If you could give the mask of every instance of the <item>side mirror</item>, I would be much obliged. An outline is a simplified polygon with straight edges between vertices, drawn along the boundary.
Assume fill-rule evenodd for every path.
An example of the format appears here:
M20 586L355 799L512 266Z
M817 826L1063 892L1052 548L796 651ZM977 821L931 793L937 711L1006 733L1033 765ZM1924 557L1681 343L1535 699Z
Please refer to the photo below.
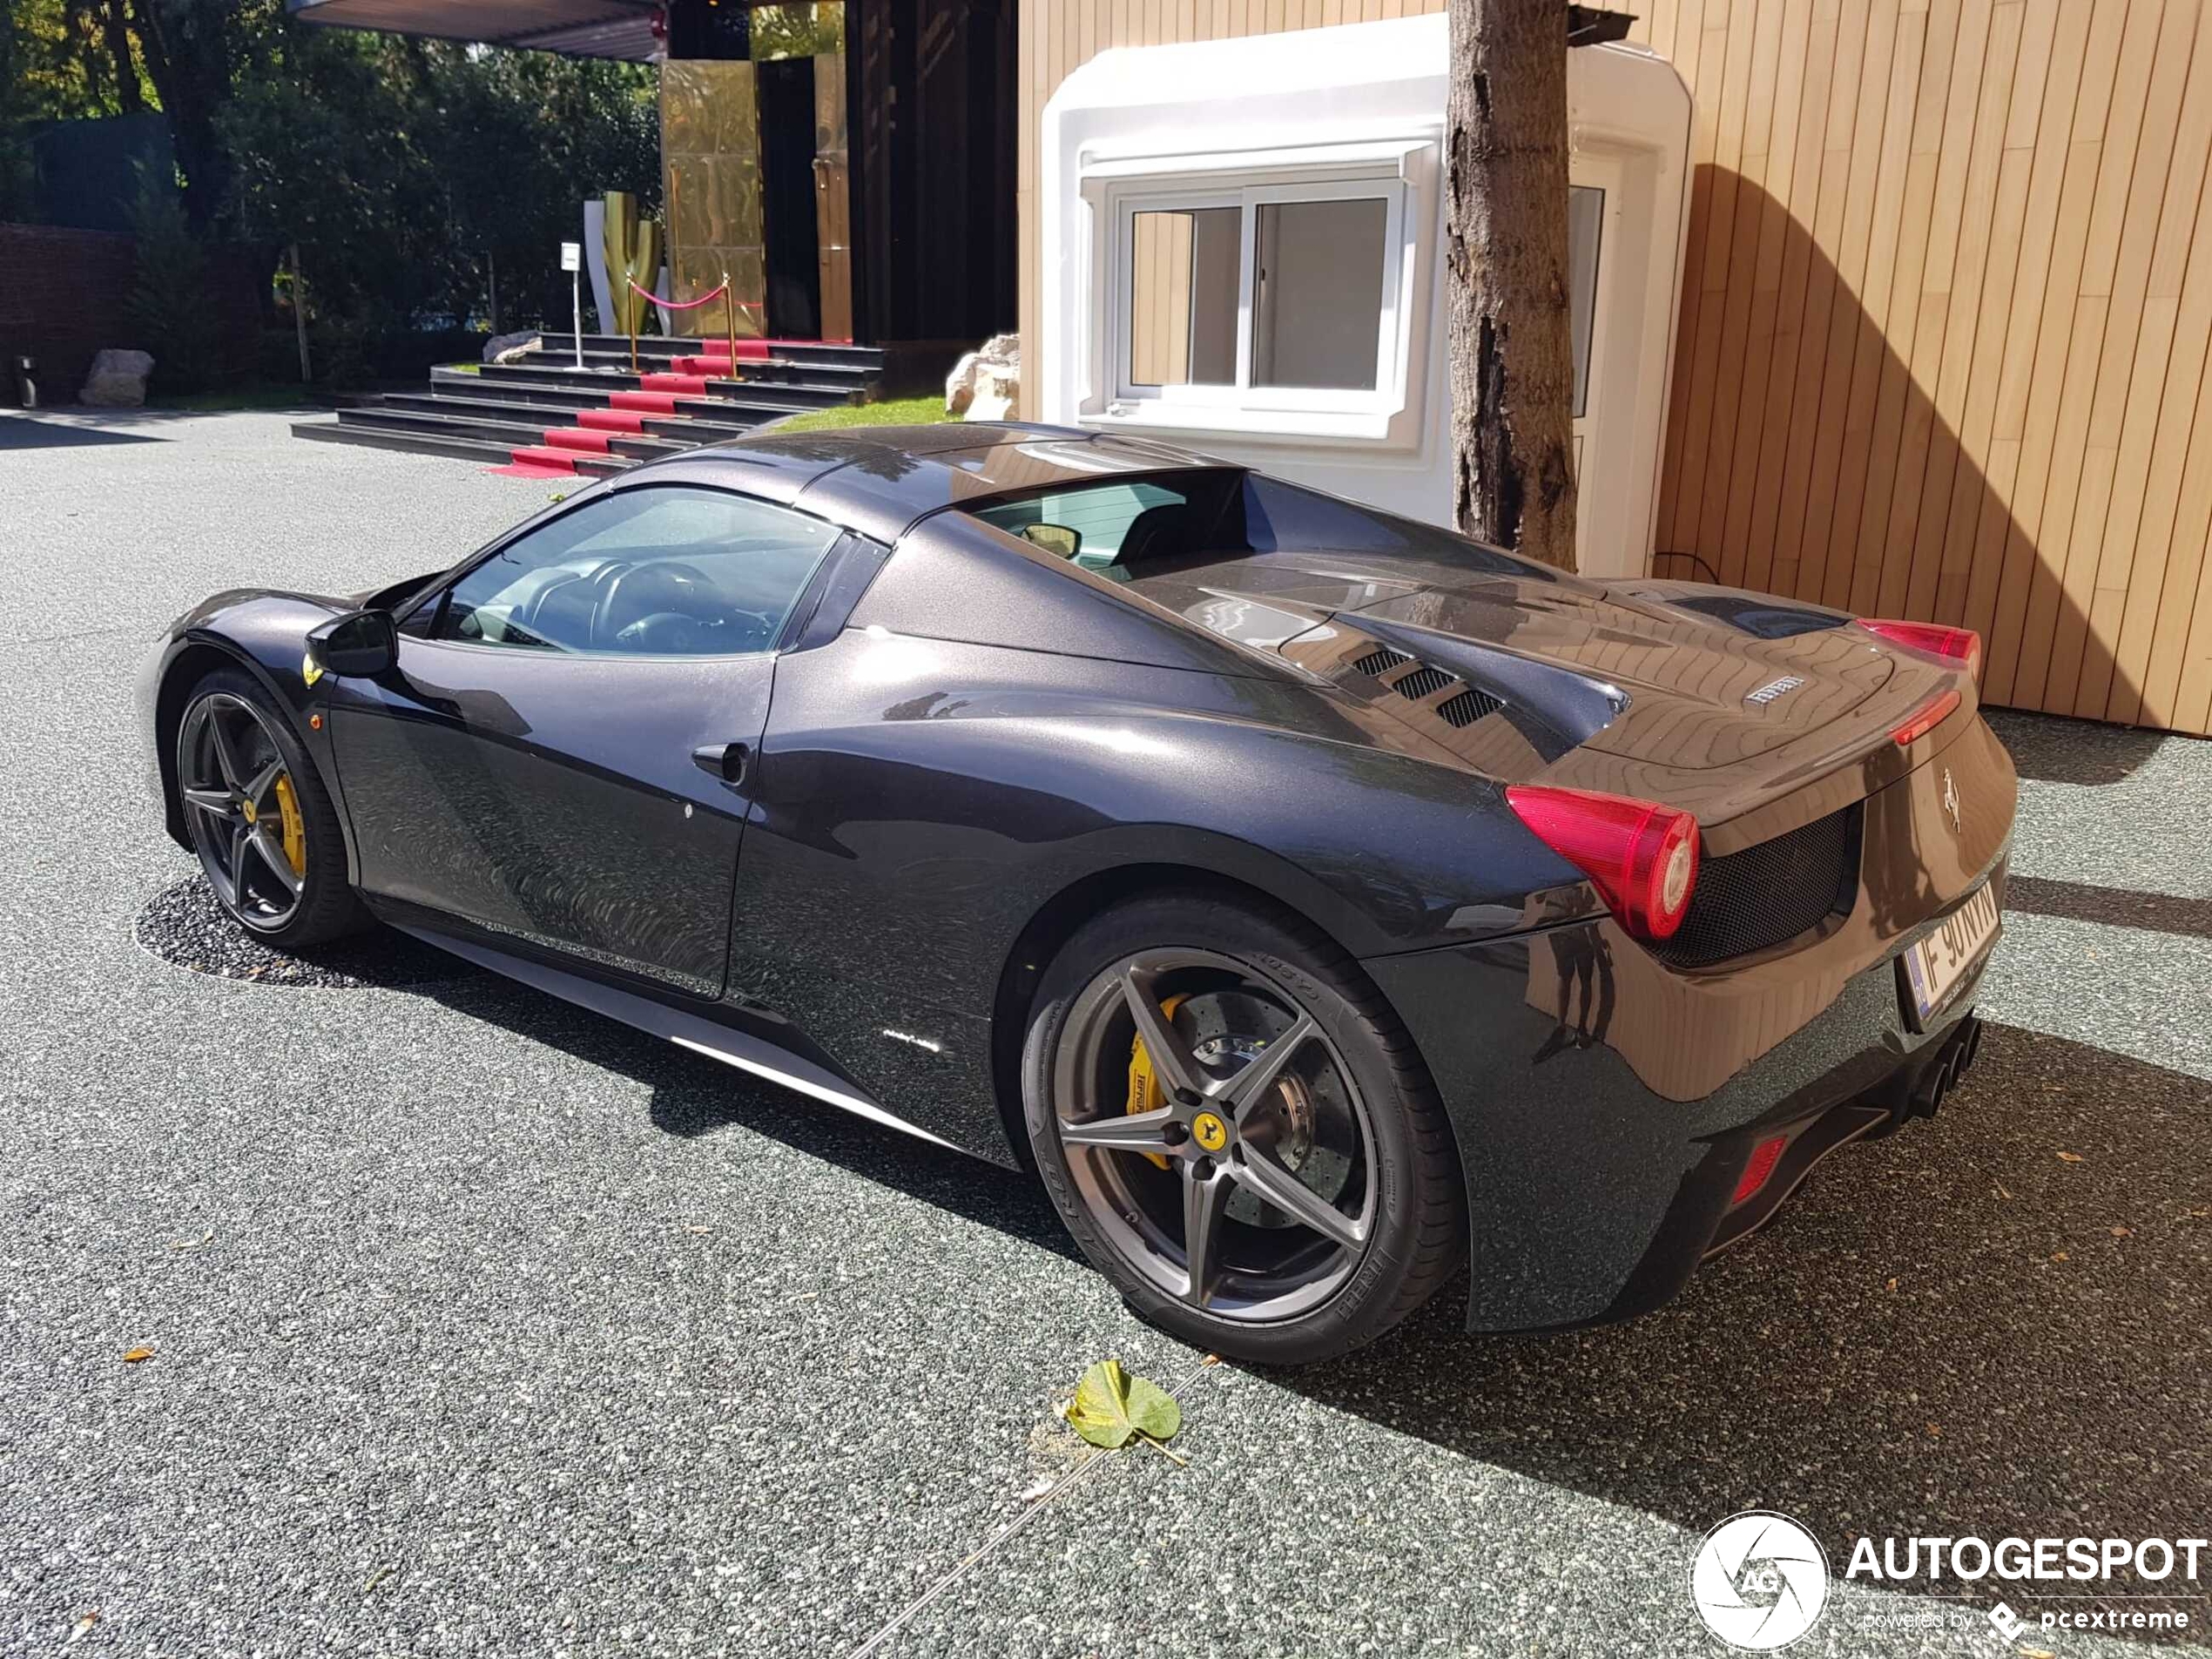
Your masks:
M344 614L311 631L307 636L307 662L319 672L310 676L310 683L322 672L344 677L372 678L390 671L397 663L398 633L391 613L381 610L362 610Z
M1081 551L1082 544L1082 533L1072 528L1040 521L1025 526L1020 533L1023 538L1043 550L1064 559L1075 559Z

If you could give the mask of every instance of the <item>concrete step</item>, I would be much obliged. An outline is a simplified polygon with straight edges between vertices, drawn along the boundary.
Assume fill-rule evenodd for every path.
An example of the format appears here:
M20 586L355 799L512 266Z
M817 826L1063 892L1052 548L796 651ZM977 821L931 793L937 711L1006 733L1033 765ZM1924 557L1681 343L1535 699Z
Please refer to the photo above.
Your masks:
M434 369L431 395L514 401L545 409L605 408L616 396L637 399L639 394L630 376L611 384L601 380L586 386L541 379L516 379L462 374ZM792 406L711 396L693 398L670 394L648 394L652 410L680 415L731 428L728 436L781 415L797 412Z
M769 360L820 365L840 365L880 373L887 361L885 351L876 347L827 342L774 341L765 342L739 340L740 354L749 356L753 347L765 346ZM667 359L678 355L716 353L727 347L729 341L708 336L640 336L636 342L639 358ZM594 354L618 355L626 364L631 343L627 335L584 334L581 345L588 359ZM541 353L550 358L575 351L574 335L549 332L542 335Z
M586 433L577 431L572 421L557 417L530 419L530 413L517 407L510 417L467 408L442 411L371 404L340 411L340 425L384 429L406 429L507 445L566 448L639 461L681 452L697 445L637 434ZM566 432L575 434L568 439L556 435Z
M291 430L297 438L467 460L489 467L508 466L517 457L515 447L440 433L398 427L380 427L331 421L295 421ZM566 455L552 452L563 466L579 473L604 475L625 470L637 463L629 459L598 455Z
M575 425L666 440L685 448L744 435L759 422L758 415L718 419L638 411L610 410L603 406L521 397L470 396L440 389L433 392L386 394L376 407L433 414L467 415L489 420L536 423L540 426Z
M855 401L862 388L858 385L801 381L760 382L681 374L661 369L648 369L634 374L624 368L577 370L571 366L526 363L482 366L475 377L479 382L562 388L600 398L617 389L654 389L785 412L844 404Z

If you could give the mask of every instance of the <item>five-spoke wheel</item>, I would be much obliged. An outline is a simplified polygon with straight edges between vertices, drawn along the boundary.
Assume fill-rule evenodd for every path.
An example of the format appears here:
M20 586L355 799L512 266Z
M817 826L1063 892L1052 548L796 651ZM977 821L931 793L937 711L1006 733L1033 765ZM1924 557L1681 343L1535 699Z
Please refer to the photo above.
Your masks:
M1292 922L1215 900L1160 899L1109 911L1076 935L1046 978L1025 1061L1025 1102L1033 1151L1072 1232L1143 1313L1224 1352L1263 1359L1315 1359L1364 1342L1420 1301L1456 1253L1460 1231L1458 1177L1432 1089L1403 1064L1386 1011L1349 961Z
M185 707L176 738L176 799L189 837L209 882L227 913L253 933L282 946L306 943L345 931L355 919L334 811L320 783L282 717L264 705L261 690L241 674L223 671L201 682Z

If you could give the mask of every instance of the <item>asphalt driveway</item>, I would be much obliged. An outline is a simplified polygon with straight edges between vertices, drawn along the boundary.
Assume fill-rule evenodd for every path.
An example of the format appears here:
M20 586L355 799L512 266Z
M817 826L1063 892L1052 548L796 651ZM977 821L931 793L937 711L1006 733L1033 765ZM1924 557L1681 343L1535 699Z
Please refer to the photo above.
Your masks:
M359 589L436 566L545 501L549 487L445 462L297 442L277 415L0 418L0 1651L27 1654L1420 1655L1718 1653L1683 1591L1690 1552L1715 1521L1753 1506L1796 1515L1841 1560L1858 1534L2205 1535L2212 1512L2212 744L2001 716L2025 780L2013 915L1981 1008L1993 1024L1976 1070L1935 1123L1832 1160L1770 1230L1706 1270L1676 1305L1630 1325L1551 1339L1473 1339L1456 1331L1453 1292L1372 1351L1296 1376L1216 1366L1132 1320L1022 1179L919 1145L455 964L325 990L228 981L157 961L132 935L146 904L192 872L140 796L130 678L164 622L211 590L253 583ZM1992 1653L1993 1586L1851 1587L1795 1653ZM1054 1393L1107 1354L1177 1389L1188 1467L1141 1451L1088 1458L1053 1418ZM2126 1639L2031 1634L2027 1651L2121 1653Z

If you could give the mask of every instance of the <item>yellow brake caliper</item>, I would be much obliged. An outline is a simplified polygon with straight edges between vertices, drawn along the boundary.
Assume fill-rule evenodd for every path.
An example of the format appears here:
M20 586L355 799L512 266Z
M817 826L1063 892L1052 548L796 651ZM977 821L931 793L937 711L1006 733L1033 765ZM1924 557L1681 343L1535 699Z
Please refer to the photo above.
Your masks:
M282 850L295 875L305 876L307 844L304 821L289 774L286 772L279 775L274 786L280 813L282 830Z
M1133 1039L1128 1076L1127 1113L1132 1115L1164 1107L1166 1099L1141 1035ZM1166 999L1160 1007L1164 1019L1171 1020L1185 997L1178 995ZM1169 1169L1169 1161L1163 1154L1143 1154L1162 1170Z

